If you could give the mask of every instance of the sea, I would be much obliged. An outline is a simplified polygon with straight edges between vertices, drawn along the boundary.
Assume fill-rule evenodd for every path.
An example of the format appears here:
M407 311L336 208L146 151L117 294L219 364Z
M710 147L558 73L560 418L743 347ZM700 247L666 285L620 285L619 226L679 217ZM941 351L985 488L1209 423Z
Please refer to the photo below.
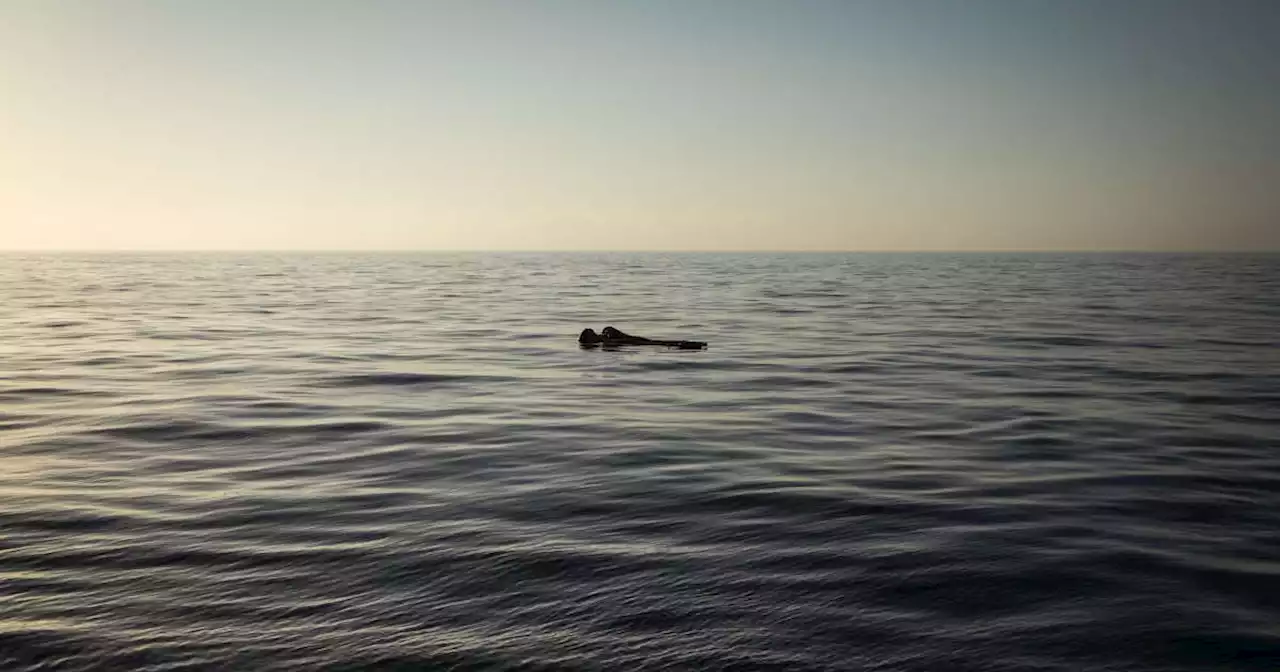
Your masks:
M890 254L460 253L11 253L0 255L0 671L316 670L1149 672L1280 671L1280 254ZM577 333L609 326L646 337L708 341L707 350L579 347Z

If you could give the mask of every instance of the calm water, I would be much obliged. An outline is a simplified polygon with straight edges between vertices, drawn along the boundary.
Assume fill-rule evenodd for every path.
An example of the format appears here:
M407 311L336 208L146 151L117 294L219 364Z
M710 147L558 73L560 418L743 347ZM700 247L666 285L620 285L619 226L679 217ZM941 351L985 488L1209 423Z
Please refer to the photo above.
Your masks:
M1280 256L1063 255L0 255L0 670L345 670L370 669L1151 671L1280 670ZM710 340L708 351L579 349L576 332L609 324L640 335Z

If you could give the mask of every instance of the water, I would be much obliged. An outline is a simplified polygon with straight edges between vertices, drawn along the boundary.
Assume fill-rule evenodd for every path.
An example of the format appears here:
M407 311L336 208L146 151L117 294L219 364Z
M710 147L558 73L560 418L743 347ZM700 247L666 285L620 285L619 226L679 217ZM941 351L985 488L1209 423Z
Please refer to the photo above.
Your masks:
M225 255L0 255L0 670L1034 670L1280 670L1280 255ZM646 336L709 340L708 351L579 349L576 332L609 324Z

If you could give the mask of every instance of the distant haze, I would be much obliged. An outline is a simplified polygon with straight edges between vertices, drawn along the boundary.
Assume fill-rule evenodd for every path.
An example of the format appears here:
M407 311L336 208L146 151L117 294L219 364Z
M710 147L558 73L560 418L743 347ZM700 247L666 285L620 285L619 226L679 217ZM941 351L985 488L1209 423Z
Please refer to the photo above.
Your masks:
M561 249L745 250L1280 249L1280 2L1146 0L852 1L661 0L606 1L0 0L0 249Z

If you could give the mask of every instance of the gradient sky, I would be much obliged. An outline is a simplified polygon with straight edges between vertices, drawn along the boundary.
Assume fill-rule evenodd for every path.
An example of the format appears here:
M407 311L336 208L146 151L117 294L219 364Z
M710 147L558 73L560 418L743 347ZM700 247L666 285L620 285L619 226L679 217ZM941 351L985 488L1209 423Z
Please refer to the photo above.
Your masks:
M606 1L0 0L0 249L705 249L747 250L1280 249L1280 1L1162 0Z

